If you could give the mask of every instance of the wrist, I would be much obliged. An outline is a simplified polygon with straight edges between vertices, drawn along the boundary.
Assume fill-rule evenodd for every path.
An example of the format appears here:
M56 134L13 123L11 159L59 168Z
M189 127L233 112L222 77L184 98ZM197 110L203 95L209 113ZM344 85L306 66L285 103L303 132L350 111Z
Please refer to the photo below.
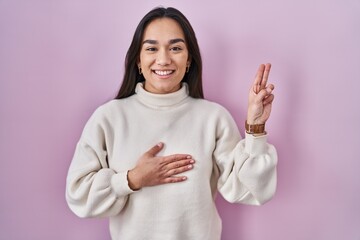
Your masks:
M131 169L133 170L129 170L127 176L128 184L131 189L135 191L138 190L142 188L141 179L137 173L135 169Z
M255 118L249 117L249 113L247 119L246 117L246 122L250 125L255 125L264 124L266 123L262 121L257 118Z
M265 127L265 123L259 124L255 124L251 123L251 124L247 121L245 121L245 129L248 134L261 135L266 134Z

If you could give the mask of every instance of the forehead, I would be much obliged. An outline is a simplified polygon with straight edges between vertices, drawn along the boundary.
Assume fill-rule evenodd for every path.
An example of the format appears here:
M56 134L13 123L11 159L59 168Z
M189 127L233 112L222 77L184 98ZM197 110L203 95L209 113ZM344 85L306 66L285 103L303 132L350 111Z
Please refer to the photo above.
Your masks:
M144 33L143 40L167 40L177 38L181 38L185 40L183 31L180 25L174 20L170 18L160 18L152 21L151 21L145 29Z

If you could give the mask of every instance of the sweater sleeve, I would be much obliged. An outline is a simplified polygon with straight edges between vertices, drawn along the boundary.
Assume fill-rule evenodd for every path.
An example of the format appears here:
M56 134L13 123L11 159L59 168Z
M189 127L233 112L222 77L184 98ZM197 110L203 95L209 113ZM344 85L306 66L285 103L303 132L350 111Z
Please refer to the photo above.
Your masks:
M75 151L68 173L66 183L66 199L69 207L74 213L80 217L104 217L117 215L123 208L128 198L128 195L133 192L128 186L127 175L127 171L121 172L116 172L108 166L108 159L106 140L109 129L108 123L102 112L97 110L92 116L86 124L81 137L76 147Z
M276 149L272 145L267 143L267 135L256 137L252 135L245 133L245 138L241 139L238 129L234 121L228 112L225 112L218 124L217 131L217 137L216 146L213 155L218 169L219 177L217 187L222 196L228 201L234 203L242 203L252 205L262 205L273 197L276 189L276 183L277 179L276 174L277 156Z

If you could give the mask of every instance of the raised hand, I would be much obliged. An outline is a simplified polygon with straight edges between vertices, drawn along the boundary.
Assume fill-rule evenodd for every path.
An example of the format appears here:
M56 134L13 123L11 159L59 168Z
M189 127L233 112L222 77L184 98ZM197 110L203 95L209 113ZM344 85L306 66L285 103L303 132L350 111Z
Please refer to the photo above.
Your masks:
M271 65L270 63L266 64L266 65L262 64L260 65L249 93L249 100L248 105L247 120L248 124L264 124L268 119L271 113L272 103L274 99L274 95L271 93L274 89L274 84L267 84L269 73L270 73Z
M141 156L137 163L136 167L128 172L128 177L129 187L134 190L137 190L143 187L150 186L158 185L168 183L173 183L185 181L187 178L184 176L178 176L178 174L185 172L192 169L195 162L190 155L186 154L177 154L166 156L156 156L156 154L160 152L164 145L163 143L159 143Z

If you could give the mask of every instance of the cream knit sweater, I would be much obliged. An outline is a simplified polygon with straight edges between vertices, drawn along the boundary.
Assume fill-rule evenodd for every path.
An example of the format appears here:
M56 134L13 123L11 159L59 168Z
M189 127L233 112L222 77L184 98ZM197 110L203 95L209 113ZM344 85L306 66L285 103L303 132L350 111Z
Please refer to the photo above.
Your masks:
M188 87L185 83L180 90L174 93L162 95L152 94L144 90L142 84L138 83L134 96L119 100L113 100L103 105L96 110L87 123L78 144L68 173L66 191L66 199L71 210L80 217L110 217L110 232L113 240L219 240L221 235L221 221L214 202L215 195L218 190L227 201L256 205L263 204L273 196L276 186L276 172L277 156L275 148L266 142L266 136L256 137L246 134L242 141L237 127L230 114L220 105L201 99L195 99L188 96ZM177 153L191 154L196 162L193 169L182 174L188 177L185 182L146 187L134 192L128 187L127 172L135 166L139 157L158 142L164 142L164 148L158 155L169 155Z

